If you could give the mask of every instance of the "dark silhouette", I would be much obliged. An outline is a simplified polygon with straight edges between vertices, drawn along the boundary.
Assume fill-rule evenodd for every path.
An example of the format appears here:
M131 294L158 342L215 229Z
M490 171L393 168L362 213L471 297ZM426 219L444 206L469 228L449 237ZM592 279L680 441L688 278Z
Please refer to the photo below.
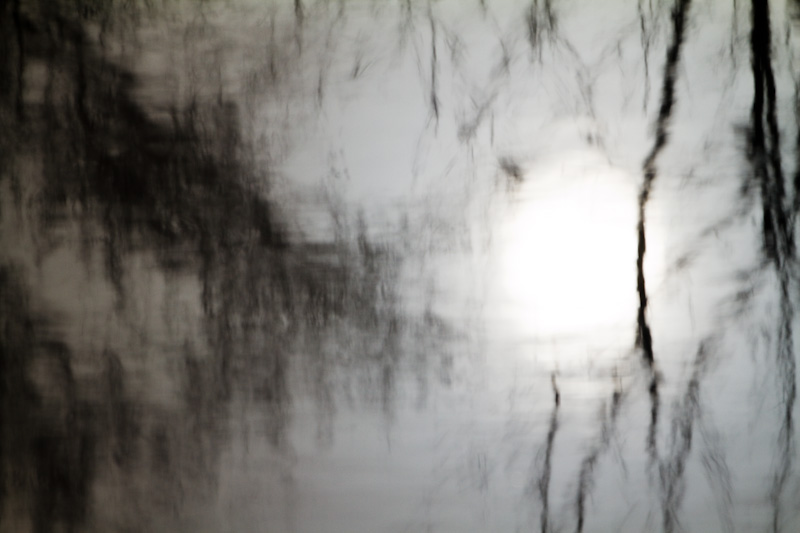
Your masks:
M765 257L775 268L779 285L780 317L777 331L776 360L781 389L782 416L778 442L778 463L774 476L770 497L773 507L773 532L781 530L782 495L792 469L794 450L794 408L797 396L796 383L796 362L794 353L792 324L794 317L791 289L795 260L794 234L789 222L793 220L788 210L780 151L780 134L776 113L776 89L771 57L772 40L768 2L752 1L752 22L750 38L754 92L749 135L749 157L755 181L761 191L763 246ZM798 205L798 195L795 189L795 205Z
M560 405L560 392L557 385L555 374L551 374L551 382L554 398L554 403L553 410L551 415L544 453L544 463L541 475L538 481L538 487L540 499L542 506L540 522L542 533L549 533L551 530L549 524L549 497L551 470L553 447L558 426L558 412Z
M637 268L637 290L639 301L637 322L636 345L641 347L643 358L650 372L649 392L651 403L651 416L650 427L647 438L647 447L651 461L655 461L657 455L656 440L659 406L658 377L654 366L655 362L652 335L647 316L647 306L648 302L644 269L644 262L646 250L646 226L645 222L646 208L657 173L656 160L668 141L668 127L675 99L675 81L680 52L684 39L685 26L690 4L690 0L676 0L672 13L672 40L667 51L659 112L656 121L655 141L643 165L644 179L639 193L637 233L638 239Z

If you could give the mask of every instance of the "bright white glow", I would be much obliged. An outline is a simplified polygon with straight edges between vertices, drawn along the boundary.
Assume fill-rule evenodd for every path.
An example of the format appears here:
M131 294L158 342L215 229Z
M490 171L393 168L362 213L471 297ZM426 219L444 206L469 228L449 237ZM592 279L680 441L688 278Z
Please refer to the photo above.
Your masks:
M591 164L583 159L542 168L527 174L503 228L498 281L510 310L514 328L540 337L565 336L618 327L632 327L638 306L636 290L637 204L638 180L602 164ZM644 271L651 289L663 270L660 229L651 225L647 227L648 246Z

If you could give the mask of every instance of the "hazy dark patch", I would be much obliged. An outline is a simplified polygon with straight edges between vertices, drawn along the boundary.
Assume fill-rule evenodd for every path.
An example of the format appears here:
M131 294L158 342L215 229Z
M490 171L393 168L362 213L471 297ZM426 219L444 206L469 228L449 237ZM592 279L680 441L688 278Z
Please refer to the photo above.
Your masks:
M134 407L127 398L125 382L125 371L119 358L114 352L108 351L105 354L107 361L105 380L108 388L106 393L108 410L110 417L110 434L113 441L112 448L112 456L115 463L121 467L127 466L137 459L140 433L140 424Z
M501 169L512 182L512 183L517 184L521 182L523 178L523 170L517 161L510 157L501 157L498 162Z
M550 0L532 0L525 13L525 20L528 42L533 53L537 55L540 62L542 58L542 47L545 42L552 42L556 36L556 31L557 19Z
M2 484L0 495L0 513L21 508L27 510L28 515L0 514L0 529L15 530L28 522L36 533L53 531L60 527L73 531L85 521L89 507L98 434L103 430L96 409L82 399L71 366L71 355L68 348L48 333L54 320L36 316L30 308L28 289L17 268L4 264L0 269L0 370L2 374L2 386L0 390L0 472Z

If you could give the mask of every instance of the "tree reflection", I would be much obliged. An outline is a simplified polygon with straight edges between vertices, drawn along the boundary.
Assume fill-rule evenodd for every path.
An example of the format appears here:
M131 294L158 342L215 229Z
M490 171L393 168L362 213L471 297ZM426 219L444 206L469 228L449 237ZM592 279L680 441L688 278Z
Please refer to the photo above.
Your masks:
M288 382L292 358L299 353L317 376L318 403L324 409L334 408L333 396L325 391L326 375L341 363L323 355L353 349L360 367L377 376L374 387L390 414L403 319L395 305L392 253L369 238L363 222L343 241L314 246L288 241L276 210L262 193L270 178L258 165L239 116L248 113L220 89L208 99L205 72L222 72L219 63L192 75L190 95L169 105L158 121L137 100L138 80L122 63L110 60L112 47L155 12L140 4L22 2L4 3L2 113L9 126L2 138L2 176L15 201L3 205L4 225L16 223L24 238L8 240L9 250L40 268L77 244L89 291L106 283L114 290L113 318L105 336L139 339L132 343L86 338L74 336L76 317L37 319L28 302L47 309L46 297L28 288L35 271L5 255L0 291L4 324L2 343L2 528L48 531L82 529L89 522L99 528L170 529L202 512L202 502L212 500L222 450L238 420L228 418L232 406L257 411L259 431L278 454L288 454L287 428L291 402ZM176 304L195 297L201 323L162 327L150 326L140 298L153 269L177 297L163 312L178 313L178 321L194 320ZM93 509L92 486L117 500L112 513ZM103 301L87 300L68 304L103 310ZM294 4L298 23L303 23L304 5ZM177 396L152 396L152 391L166 388ZM98 258L105 278L92 277ZM155 264L141 269L141 259L155 257ZM283 81L275 76L260 83L275 86ZM344 345L330 349L329 339L343 339ZM101 31L95 40L88 31L98 23ZM191 337L180 330L202 332Z
M742 494L744 481L764 498L773 531L790 531L796 516L789 505L796 478L795 215L800 207L800 143L787 149L796 126L785 112L795 22L786 20L786 42L780 43L776 3L734 1L714 58L730 69L731 91L738 73L753 74L743 125L693 122L701 107L693 54L708 44L700 36L716 9L682 0L585 7L555 0L531 0L512 5L482 0L457 7L432 0L399 0L391 5L295 1L253 7L247 3L11 0L0 7L0 530L65 531L222 529L239 512L236 489L246 493L253 477L281 488L266 497L291 531L293 510L279 502L311 490L292 477L310 468L304 434L308 417L325 467L354 456L367 471L369 416L375 409L383 423L391 460L415 474L397 493L425 488L429 528L438 490L459 501L441 505L446 519L473 508L472 488L489 508L515 490L541 532L618 526L690 529L708 518L696 519L685 510L704 489L718 505L713 520L728 531L742 519L734 503L755 496ZM625 341L606 349L604 337L580 333L566 339L532 335L531 309L522 309L514 327L498 333L489 327L498 220L522 203L549 157L581 160L586 152L606 162L622 179L638 174L635 295ZM748 383L779 406L774 437L753 430L749 443L769 440L776 459L740 472L722 380ZM659 236L652 229L670 208L683 217L682 202L702 212L690 221L668 219L671 265L661 282L646 276ZM562 251L573 244L553 217L554 251L534 249L530 255L543 264L548 253L558 267L547 274L569 276L600 269ZM723 160L703 184L693 173L706 163L676 160L719 156L690 130L708 128L708 144L729 142L728 133L745 131L720 158L737 159L729 169ZM682 288L707 269L722 286L692 288L702 307L675 303ZM605 42L588 44L574 23L615 18ZM620 488L629 511L597 488L615 474L632 488ZM749 13L749 73L738 58L745 10ZM352 449L336 447L340 422L353 416ZM392 456L392 429L420 456ZM402 193L364 193L361 203L348 196L377 182ZM505 483L490 483L492 465L507 464ZM681 330L682 315L697 308L703 316ZM576 283L541 280L592 297ZM408 155L408 168L394 169L393 153ZM775 391L748 374L773 375ZM603 460L613 452L627 455L606 470ZM702 206L703 187L720 195ZM515 464L533 463L536 471L518 473ZM649 95L659 60L658 94ZM517 416L524 431L508 437ZM530 412L516 406L531 397ZM565 307L576 324L578 309Z

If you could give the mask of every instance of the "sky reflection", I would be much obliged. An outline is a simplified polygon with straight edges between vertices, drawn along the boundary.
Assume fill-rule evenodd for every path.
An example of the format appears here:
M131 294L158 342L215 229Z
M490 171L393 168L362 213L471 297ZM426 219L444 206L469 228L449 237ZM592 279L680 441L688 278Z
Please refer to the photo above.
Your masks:
M748 2L507 0L63 2L9 0L0 11L0 223L0 531L285 531L312 532L439 531L796 531L799 521L796 453L797 264L795 239L800 185L797 113L797 2Z

